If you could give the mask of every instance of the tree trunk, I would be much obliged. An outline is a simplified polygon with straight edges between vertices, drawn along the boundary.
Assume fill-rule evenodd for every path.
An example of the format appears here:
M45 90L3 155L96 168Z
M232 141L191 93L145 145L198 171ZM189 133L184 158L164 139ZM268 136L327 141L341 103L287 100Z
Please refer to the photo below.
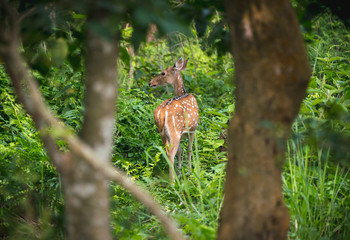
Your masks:
M285 239L289 226L289 216L283 200L281 176L282 165L284 161L286 141L289 135L292 124L298 112L302 101L306 93L310 72L306 51L297 20L288 0L256 0L232 1L226 0L226 11L231 33L233 53L235 62L236 106L235 111L229 127L229 151L224 201L220 216L220 224L218 234L218 239L274 239Z
M109 161L111 156L113 133L114 118L115 110L116 87L117 71L117 42L100 35L87 25L86 50L87 50L86 63L86 89L84 122L82 131L80 135L82 140L92 148L102 161ZM109 216L109 186L108 182L102 173L94 171L93 167L84 160L77 157L72 154L73 159L72 164L62 175L66 212L68 232L68 239L102 239L106 240L111 239ZM88 16L88 23L93 21L96 24L103 25L105 16L102 12L95 11Z

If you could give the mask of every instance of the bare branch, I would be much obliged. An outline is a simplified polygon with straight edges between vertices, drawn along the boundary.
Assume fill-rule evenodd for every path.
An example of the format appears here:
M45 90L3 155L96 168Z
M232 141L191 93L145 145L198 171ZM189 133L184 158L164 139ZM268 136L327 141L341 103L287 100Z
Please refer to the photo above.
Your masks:
M64 139L69 144L71 151L85 159L92 167L99 171L108 178L115 181L132 194L137 200L145 205L153 214L159 218L169 236L173 239L179 240L184 239L182 235L179 231L177 225L173 219L169 217L161 207L153 200L152 196L138 186L131 178L126 175L119 169L108 163L99 160L99 158L91 148L83 142L75 135L60 121L52 115L43 102L40 92L32 78L28 78L28 86L32 96L35 105L41 114L50 124L55 131L57 137Z
M28 10L22 14L20 16L17 21L18 23L18 24L23 21L26 17L30 16L35 10L35 8L32 8Z

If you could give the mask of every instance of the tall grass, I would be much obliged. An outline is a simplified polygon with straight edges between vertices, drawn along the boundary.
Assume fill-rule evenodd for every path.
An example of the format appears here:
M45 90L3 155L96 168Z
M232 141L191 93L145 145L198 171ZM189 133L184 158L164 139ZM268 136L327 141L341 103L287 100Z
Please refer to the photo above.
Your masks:
M300 139L292 139L288 142L287 149L287 160L282 178L286 203L290 211L291 227L289 235L289 239L308 239L312 240L323 239L348 239L350 231L350 188L349 169L338 165L334 165L329 161L331 156L329 149L304 145Z
M185 234L191 239L215 239L218 225L218 218L222 203L222 198L225 164L226 158L218 158L214 160L219 164L208 168L201 155L202 151L196 134L194 139L192 160L193 164L192 171L188 167L187 157L185 158L181 170L175 169L179 174L176 174L174 183L169 179L167 170L170 165L170 160L163 174L155 174L151 158L149 165L144 169L145 173L141 178L142 180L141 184L151 192L156 200L178 221ZM121 212L125 216L125 209L118 209L113 206L113 220L114 228L118 229L119 235L123 239L136 239L140 232L131 231L131 229L142 229L143 238L167 239L161 229L157 220L152 216L141 206L127 195L118 186L114 186L113 192L120 201L117 205L127 205L132 212L127 219L120 219ZM155 154L154 159L156 163L167 160L167 156L164 147L156 146L155 147L161 155ZM137 214L139 221L133 221Z
M230 55L223 56L209 55L202 51L197 37L179 38L172 47L167 40L157 40L141 47L138 54L132 58L135 69L134 79L128 79L128 68L120 63L120 84L117 119L115 131L113 163L125 171L147 189L154 197L180 224L185 234L191 239L215 239L219 213L221 208L226 160L226 153L217 151L224 141L218 138L234 108L233 87L230 83L234 72L232 59ZM8 231L11 226L18 239L29 238L27 232L22 230L22 225L15 213L14 209L32 209L34 205L41 210L39 220L51 225L51 231L58 231L50 239L64 239L63 199L60 192L59 179L53 167L49 162L30 119L21 108L13 104L15 100L3 67L0 65L0 99L2 103L0 107L0 173L0 198L4 203L0 211L0 234L11 235ZM293 138L288 141L286 161L282 177L286 204L290 211L291 225L288 239L347 239L350 234L350 182L349 169L334 163L334 154L326 147L308 144L299 138ZM174 186L169 182L166 155L153 119L153 111L163 100L173 96L173 92L161 88L149 89L147 82L164 67L172 65L174 59L181 56L189 57L190 61L183 75L187 91L195 94L199 106L200 122L195 136L192 173L184 163ZM324 29L328 18L321 18L319 28L323 35L314 35L314 43L309 45L309 54L313 69L313 76L309 90L309 94L301 110L302 117L325 119L325 107L332 107L330 99L342 104L350 110L349 59L349 34L339 26L335 28L337 47L334 42L333 29ZM117 185L111 184L111 222L115 239L168 239L157 221L148 211ZM43 83L41 87L53 110L77 131L81 128L82 114L82 99L84 87L81 83L83 74L75 71L66 64L62 69L53 69L52 77ZM349 131L349 123L338 120L331 123L334 130ZM38 206L24 202L31 198L40 200ZM46 220L43 213L51 214L52 220ZM296 123L294 133L302 133ZM42 231L38 229L32 236Z

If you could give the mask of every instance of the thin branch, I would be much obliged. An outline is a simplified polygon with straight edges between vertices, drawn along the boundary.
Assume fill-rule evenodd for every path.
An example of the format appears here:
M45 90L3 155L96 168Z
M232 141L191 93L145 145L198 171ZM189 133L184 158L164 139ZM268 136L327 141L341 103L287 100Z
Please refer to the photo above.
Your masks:
M184 239L184 238L178 229L178 227L174 220L166 214L164 210L155 202L153 198L149 193L145 191L139 186L129 177L119 169L111 165L98 160L98 156L92 151L90 147L83 143L80 139L73 135L64 137L71 148L73 152L80 156L90 163L92 167L99 171L103 174L108 178L115 181L132 194L137 200L143 204L149 209L151 213L158 217L168 235L175 240L180 240Z
M19 23L21 23L25 18L29 16L34 12L36 8L32 8L28 10L22 14L20 16L17 21Z
M198 78L197 75L197 67L198 69L197 61L194 55L194 53L192 47L191 40L188 38L187 40L188 42L192 57L194 65L195 71L195 88L196 86L197 87ZM196 88L194 90L195 92Z
M64 139L70 147L71 151L85 159L92 167L99 171L108 178L115 181L132 194L137 200L145 205L153 214L159 218L169 236L173 239L177 240L184 239L178 228L178 227L174 220L166 214L164 210L155 202L150 194L143 190L129 177L119 169L108 163L99 160L99 158L91 148L83 142L74 134L59 120L52 114L44 103L39 90L33 78L27 76L28 85L28 89L32 97L33 103L42 117L42 118L46 120L54 131L55 136ZM50 131L46 131L48 134Z
M137 200L145 205L154 215L158 217L170 237L175 240L179 240L184 239L181 233L179 232L178 227L174 220L166 214L164 210L155 202L150 194L142 189L129 177L119 169L108 163L99 160L99 158L91 148L83 142L64 125L63 123L53 116L44 103L39 90L34 80L29 77L28 79L28 86L35 105L43 118L49 122L51 126L55 131L57 137L64 139L70 147L71 151L85 159L92 167L99 171L108 178L115 181L132 194Z

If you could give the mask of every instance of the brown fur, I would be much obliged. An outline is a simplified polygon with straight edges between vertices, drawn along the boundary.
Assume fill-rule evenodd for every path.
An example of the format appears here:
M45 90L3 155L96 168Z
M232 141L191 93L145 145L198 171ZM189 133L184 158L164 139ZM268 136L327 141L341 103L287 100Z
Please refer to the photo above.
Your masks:
M199 119L197 102L195 98L192 94L186 94L183 84L183 82L180 71L186 69L187 60L183 62L182 58L175 63L174 67L170 67L166 69L159 75L150 81L149 85L154 87L157 86L162 86L168 84L172 84L174 88L177 97L163 101L154 111L154 118L162 139L163 143L166 148L167 154L172 166L170 166L170 177L174 180L174 174L172 169L174 166L174 158L177 151L179 162L178 167L181 168L181 154L182 150L180 144L181 137L187 133L189 137L188 156L189 162L189 166L191 169L191 151L194 135Z

